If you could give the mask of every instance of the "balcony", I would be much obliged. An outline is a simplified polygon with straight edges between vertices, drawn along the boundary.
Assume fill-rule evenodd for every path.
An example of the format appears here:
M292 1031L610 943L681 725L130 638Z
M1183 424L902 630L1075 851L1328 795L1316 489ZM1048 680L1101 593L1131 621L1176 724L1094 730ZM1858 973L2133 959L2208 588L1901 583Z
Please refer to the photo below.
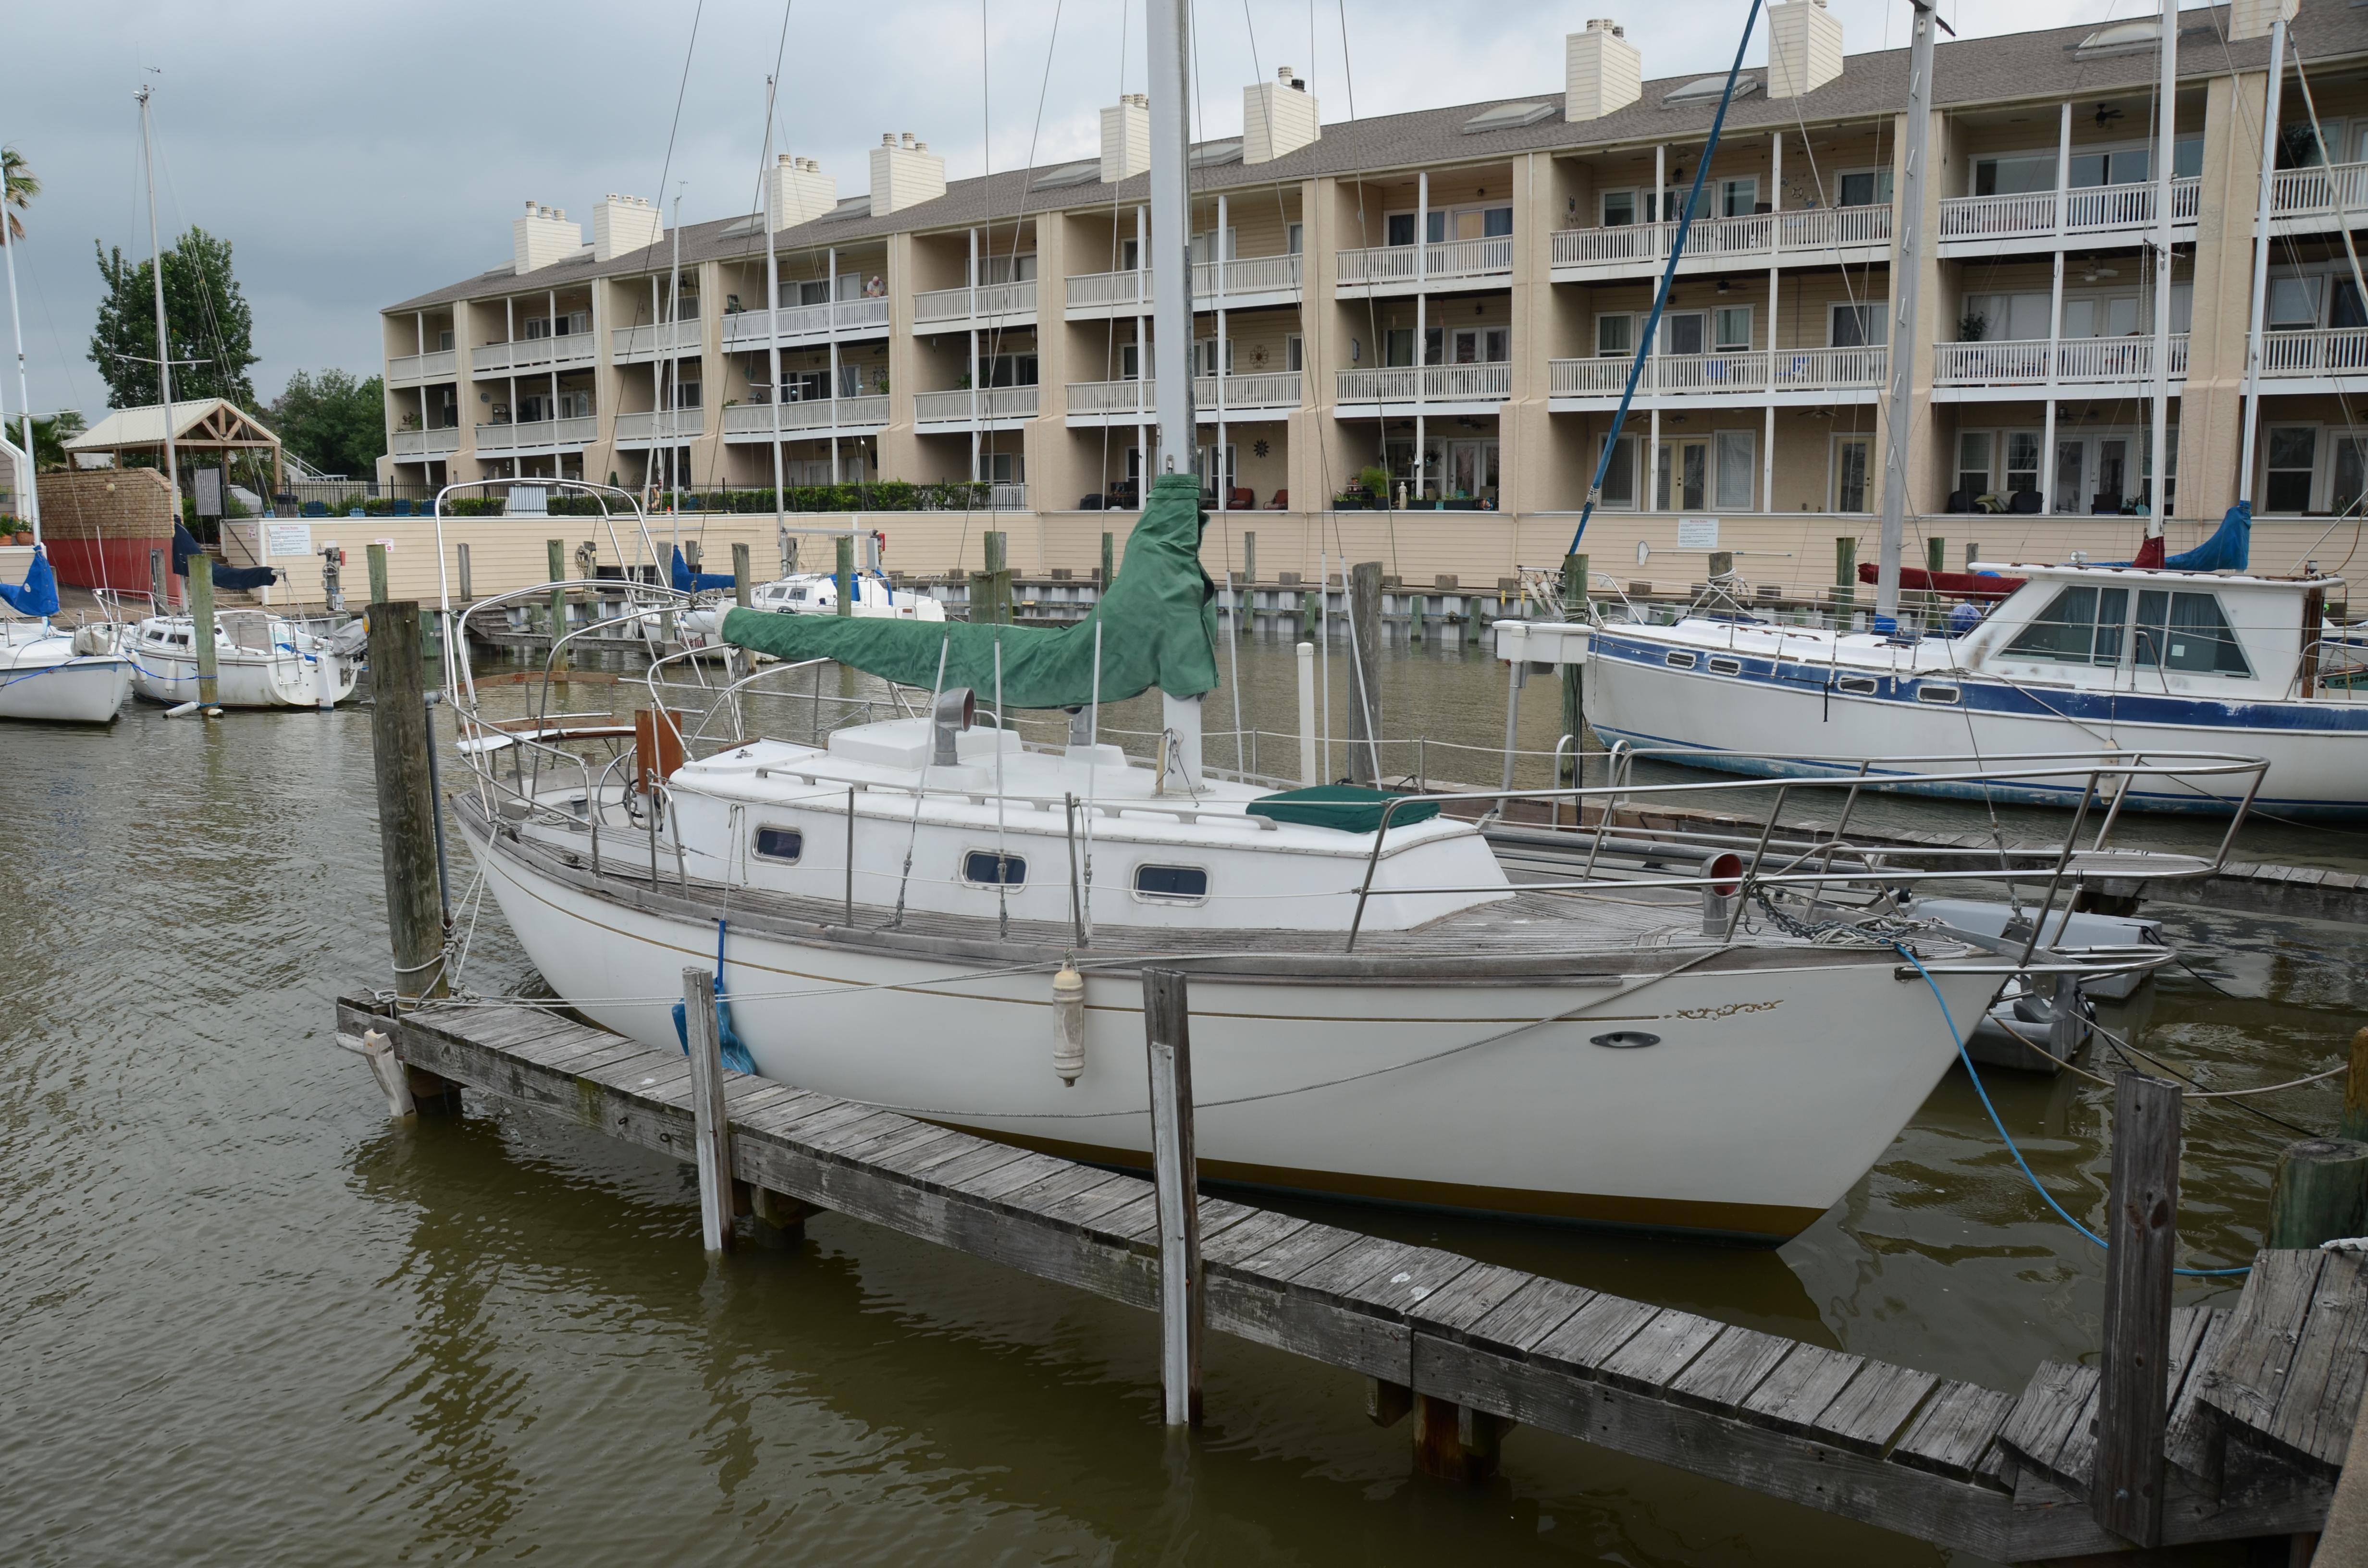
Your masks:
M2368 328L2351 327L2274 331L2263 333L2261 376L2282 392L2328 392L2351 393L2368 384Z
M579 449L597 438L597 419L589 415L553 420L511 424L479 424L474 426L474 448L479 456L552 452L564 449Z
M2368 221L2368 162L2279 170L2272 176L2271 206L2273 227L2282 233L2335 227L2359 227Z
M1417 290L1496 286L1510 279L1514 239L1508 236L1339 251L1337 257L1340 289L1360 288L1375 293L1410 293Z
M1933 398L1937 401L2022 401L2049 387L2052 357L2055 387L2088 390L2108 385L2116 388L2116 396L2145 396L2155 374L2154 343L2149 337L2057 339L1941 344L1935 347ZM2169 340L2169 375L2176 389L2186 378L2189 336L2180 333Z
M883 295L781 309L778 313L778 332L768 333L768 323L775 319L761 310L726 313L722 324L722 344L727 351L764 349L778 340L784 347L885 335L889 323L889 301Z
M620 327L611 329L611 360L617 364L645 362L665 357L698 354L703 347L703 324L694 317L673 322Z
M1337 400L1341 415L1354 416L1401 416L1414 414L1418 406L1430 415L1494 414L1496 405L1510 396L1510 363L1488 363L1340 370L1337 374Z
M1154 384L1134 380L1073 383L1065 389L1067 422L1073 428L1132 425L1156 418ZM1224 379L1224 415L1257 415L1266 418L1300 408L1303 398L1303 376L1297 371L1229 375ZM1193 390L1196 423L1214 424L1218 412L1219 384L1215 376L1195 377Z
M1679 271L1713 271L1738 258L1789 258L1804 265L1833 265L1888 260L1894 210L1887 205L1802 210L1695 221L1688 235ZM1557 280L1574 281L1652 274L1665 263L1679 225L1675 222L1559 230L1552 236L1552 263Z
M723 435L727 441L770 440L777 427L783 437L874 434L886 426L889 417L889 398L884 394L783 402L779 406L764 403L736 404L724 409Z
M1040 387L1030 385L918 393L915 399L915 422L917 429L935 432L1017 427L1019 423L1036 416L1040 403Z
M2088 241L2118 231L2135 242L2156 222L2156 185L2146 182L1998 196L1944 198L1941 203L1940 252L1942 256L1975 256L2031 247L2016 243L2051 238L2056 233L2060 210L2063 233ZM2172 180L2173 226L2195 224L2200 198L2200 179L2188 177Z
M457 426L441 428L396 430L389 434L389 452L396 460L419 460L448 456L459 452L461 433Z
M1222 279L1224 301L1229 308L1247 309L1294 303L1299 300L1304 276L1304 257L1294 253L1235 258L1224 264ZM1073 276L1064 280L1066 312L1070 319L1098 319L1148 310L1152 285L1148 272L1129 270ZM1194 305L1199 311L1212 308L1219 294L1220 277L1216 264L1202 262L1192 266Z
M943 325L973 321L1003 325L1031 324L1037 306L1037 283L1033 278L1020 281L919 292L915 297L915 324Z
M1715 405L1724 399L1756 406L1872 403L1888 373L1886 349L1862 347L1784 348L1698 355L1666 355L1650 357L1639 380L1634 407ZM1550 361L1550 407L1555 412L1585 412L1616 407L1634 361L1626 357L1600 357Z
M591 332L536 338L532 337L479 347L472 350L472 373L482 376L532 370L569 369L592 367L596 358L596 337Z
M704 435L706 429L705 410L700 407L685 407L671 411L653 411L621 414L616 419L615 444L621 449L639 449L664 444L678 444Z
M445 349L422 354L391 358L387 361L386 377L388 385L416 385L430 381L453 380L457 374L457 351Z

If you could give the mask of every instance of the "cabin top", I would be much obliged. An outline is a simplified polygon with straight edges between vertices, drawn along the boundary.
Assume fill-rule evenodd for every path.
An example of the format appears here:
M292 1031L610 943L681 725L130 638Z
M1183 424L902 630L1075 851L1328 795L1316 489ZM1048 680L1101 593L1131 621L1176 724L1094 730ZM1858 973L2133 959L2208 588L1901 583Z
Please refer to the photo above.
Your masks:
M2226 585L2282 589L2296 593L2344 585L2345 579L2338 575L2282 576L2241 571L2202 572L2090 563L2043 564L1975 562L1973 571L2029 579L2061 581L2092 580L2104 574L2118 583L2138 583L2152 586L2196 589Z

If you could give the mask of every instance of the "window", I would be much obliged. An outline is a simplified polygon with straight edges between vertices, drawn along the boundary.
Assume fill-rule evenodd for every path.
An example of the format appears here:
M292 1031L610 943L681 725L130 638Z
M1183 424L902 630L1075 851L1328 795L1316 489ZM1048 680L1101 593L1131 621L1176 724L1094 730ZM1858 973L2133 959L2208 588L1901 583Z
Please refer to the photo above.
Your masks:
M1190 255L1192 261L1196 266L1212 260L1212 248L1216 237L1214 230L1196 233L1192 238ZM1224 231L1224 259L1230 260L1236 257L1236 229L1230 226Z
M1006 254L983 256L979 260L981 284L987 285L1030 280L1037 277L1037 256L1032 253L1017 255Z
M1715 506L1724 510L1749 511L1756 489L1756 432L1748 429L1725 429L1715 434L1716 461Z
M1742 352L1751 348L1753 311L1751 306L1717 307L1713 313L1714 348L1721 352Z
M1298 372L1304 369L1304 337L1298 334L1286 335L1284 342L1284 368L1287 372Z
M980 362L983 384L989 387L1031 386L1038 384L1038 356L1031 352L982 356Z
M1697 661L1696 655L1690 652L1669 652L1665 654L1665 665L1670 667L1688 669L1695 667Z
M439 331L438 335L438 347L439 351L450 351L455 348L455 333L450 328Z
M1303 222L1292 222L1286 225L1286 254L1296 256L1304 254L1304 226Z
M1194 368L1196 375L1212 376L1218 374L1218 340L1212 337L1201 340L1195 345ZM1224 373L1232 374L1234 368L1234 341L1229 337L1224 341Z
M1741 661L1733 657L1713 656L1709 661L1708 667L1712 674L1732 676L1740 674L1743 668Z
M1386 217L1386 233L1385 244L1390 246L1410 246L1415 244L1416 216L1413 212L1391 213Z
M1023 857L987 850L975 850L966 853L963 864L963 881L973 884L1016 886L1025 882L1027 864Z
M2056 177L2056 155L2053 151L1983 158L1975 161L1973 194L1976 196L2007 195L2054 190Z
M1128 343L1120 347L1120 371L1121 379L1130 381L1146 379L1155 372L1152 366L1156 354L1143 352L1143 346Z
M2265 512L2301 513L2310 509L2316 470L2316 439L2317 432L2315 426L2273 426L2269 430L2265 451Z
M1893 199L1893 175L1890 169L1846 171L1839 177L1837 188L1837 205L1846 207L1877 205L1889 206Z
M1624 435L1612 449L1609 465L1605 468L1600 502L1607 507L1634 508L1636 505L1635 472L1635 437ZM1597 460L1600 465L1602 460L1602 446L1599 443Z
M825 280L805 280L798 283L796 303L802 306L808 306L830 302L830 284Z
M1209 876L1205 868L1141 865L1135 869L1134 891L1138 896L1147 901L1161 902L1196 903L1204 900L1208 894Z
M1872 303L1837 303L1830 306L1829 325L1829 346L1840 347L1861 347L1879 344L1884 340L1878 307Z
M1451 361L1455 364L1495 363L1504 362L1509 358L1509 333L1508 327L1458 328L1452 334Z
M2005 490L2009 495L2038 489L2041 437L2037 432L2021 431L2009 433L2006 439L2006 465Z
M1675 355L1699 355L1704 350L1704 317L1701 312L1665 312L1660 329L1658 349L1660 353Z
M1721 216L1732 217L1751 215L1755 211L1758 201L1758 180L1756 176L1720 179L1718 183L1719 212Z
M2134 648L2136 665L2179 672L2249 676L2251 672L2230 626L2213 594L2140 590Z
M1626 358L1634 353L1634 317L1623 315L1598 315L1597 320L1598 356Z
M1656 481L1656 506L1662 510L1697 511L1708 506L1711 443L1703 438L1667 440L1658 450Z
M1832 460L1834 510L1845 513L1863 513L1869 510L1869 460L1872 438L1862 436L1836 437Z
M1961 699L1960 688L1954 686L1932 685L1920 685L1917 690L1917 698L1919 702L1950 705L1959 704Z
M2329 508L2336 516L2354 516L2360 513L2363 497L2368 497L2368 443L2353 437L2339 436L2335 438L2333 474L2333 492L2329 499Z
M1854 695L1874 695L1878 689L1878 682L1873 678L1862 676L1839 676L1836 683L1838 689L1845 693Z
M803 835L800 830L769 826L760 826L755 831L754 852L758 858L775 861L794 863L802 858Z
M1956 488L1969 502L1990 491L1992 470L1993 434L1984 431L1966 431L1960 434Z
M2048 662L2115 665L2120 660L2128 595L2124 588L2067 587L2008 646L2007 653Z
M1638 221L1637 207L1637 192L1634 190L1606 191L1600 197L1600 223L1605 227L1634 225Z

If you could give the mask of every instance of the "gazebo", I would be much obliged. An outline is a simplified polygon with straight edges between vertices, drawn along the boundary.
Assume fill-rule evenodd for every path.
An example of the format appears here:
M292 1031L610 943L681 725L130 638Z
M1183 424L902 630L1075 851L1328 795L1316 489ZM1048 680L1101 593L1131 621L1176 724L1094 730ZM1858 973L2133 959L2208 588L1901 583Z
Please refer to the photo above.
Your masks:
M176 455L185 462L195 454L220 453L222 466L227 471L233 454L269 455L271 468L270 493L276 495L284 488L284 465L280 438L247 412L220 398L176 402L171 407L170 430ZM114 411L95 426L66 440L63 446L78 466L111 466L90 459L108 458L119 468L127 453L155 453L161 458L166 443L167 421L164 405L146 405Z

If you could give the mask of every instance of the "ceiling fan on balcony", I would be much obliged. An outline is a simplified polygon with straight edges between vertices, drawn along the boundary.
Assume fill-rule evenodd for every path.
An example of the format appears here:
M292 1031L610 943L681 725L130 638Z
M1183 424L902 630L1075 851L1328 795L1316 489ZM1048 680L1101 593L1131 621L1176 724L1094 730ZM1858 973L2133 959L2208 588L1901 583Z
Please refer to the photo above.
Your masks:
M2113 278L2119 276L2117 268L2105 266L2092 257L2086 261L2082 274L2082 282L2094 283L2103 278Z
M2114 120L2123 118L2124 111L2118 107L2100 101L2097 106L2094 116L2094 123L2100 129L2106 128Z

